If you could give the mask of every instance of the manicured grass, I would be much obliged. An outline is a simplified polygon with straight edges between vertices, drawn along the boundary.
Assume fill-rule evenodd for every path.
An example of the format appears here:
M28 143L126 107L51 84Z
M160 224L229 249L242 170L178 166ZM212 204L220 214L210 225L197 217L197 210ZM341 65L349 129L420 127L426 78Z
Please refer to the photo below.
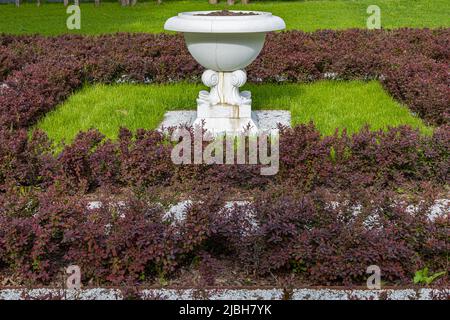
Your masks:
M195 109L195 97L203 87L199 85L178 83L170 85L132 85L128 84L114 85L102 85L88 86L72 96L54 111L50 113L37 125L48 133L51 138L58 142L64 139L68 141L72 140L79 131L95 127L107 136L112 138L116 137L119 127L126 127L133 131L139 128L151 129L156 128L163 118L165 111L176 109Z
M423 133L431 133L432 129L424 125L421 119L412 115L408 108L395 101L382 87L377 81L366 82L352 81L348 82L328 81L322 81L309 84L267 85L251 86L255 109L287 109L291 111L292 124L306 123L312 120L323 134L333 134L336 128L345 128L351 133L359 131L364 125L369 124L373 130L385 129L389 126L397 126L403 124L407 124L421 129Z
M122 32L149 32L154 33L163 32L163 26L166 19L182 11L204 10L235 9L269 11L282 17L285 21L288 29L296 29L306 31L312 31L320 29L366 28L366 21L368 16L366 12L368 5L378 5L381 9L381 23L383 28L414 27L428 27L433 28L450 26L450 1L446 0L366 0L296 1L254 2L246 6L238 4L231 7L226 5L224 0L218 5L209 5L207 0L193 0L189 1L167 1L158 6L154 1L138 3L135 7L121 7L117 2L109 3L105 2L99 7L95 7L93 3L81 3L81 30L70 31L66 27L66 8L61 4L49 3L37 8L35 4L24 4L18 9L12 4L0 5L0 33L23 34L38 33L48 35L68 33L96 34Z
M420 118L412 116L407 108L392 99L375 80L367 83L355 81L349 82L321 81L311 84L292 84L280 85L274 84L248 85L244 88L252 91L254 109L286 109L291 111L293 125L313 120L320 131L325 135L334 133L336 128L346 128L352 134L368 123L372 129L377 129L406 124L419 128L425 133L431 133L432 129L424 125ZM97 128L108 137L116 138L120 126L134 130L141 128L156 128L163 118L164 113L169 110L195 109L195 98L203 86L195 84L180 83L168 85L135 85L129 84L88 86L72 96L54 111L48 114L37 126L45 131L57 142L64 140L69 143L81 129Z

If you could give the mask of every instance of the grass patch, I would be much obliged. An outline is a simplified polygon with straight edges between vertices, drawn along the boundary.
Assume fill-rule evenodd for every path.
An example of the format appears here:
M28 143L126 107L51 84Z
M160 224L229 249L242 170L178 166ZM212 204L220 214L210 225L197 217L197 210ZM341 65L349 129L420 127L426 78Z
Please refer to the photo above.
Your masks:
M252 91L254 109L283 109L291 111L293 125L314 121L319 130L325 135L333 134L337 128L346 128L351 133L356 132L368 123L375 130L403 124L407 124L420 129L424 134L432 133L432 128L425 126L421 119L412 115L406 107L393 100L376 81L366 82L352 81L348 82L328 81L320 81L310 84L264 84L260 85L248 84L244 88ZM40 121L37 126L45 131L56 142L71 142L79 131L95 128L110 138L116 139L119 127L126 127L134 131L139 128L152 129L157 127L162 120L165 112L169 110L196 109L195 98L203 86L196 84L179 83L167 85L137 85L131 84L87 86L70 98Z
M383 28L389 29L403 27L433 28L450 26L450 0L365 0L353 1L343 0L321 1L268 1L254 2L248 5L237 4L231 7L223 2L217 5L210 5L206 0L196 1L167 1L158 6L155 2L141 2L133 7L122 7L116 2L102 2L100 7L95 7L93 3L81 3L81 30L69 31L66 26L66 20L68 16L66 9L61 3L46 3L37 8L35 3L26 3L17 8L12 4L6 4L0 5L0 32L15 34L26 34L37 33L47 35L53 35L69 33L94 34L99 34L121 32L145 32L156 33L163 32L163 26L166 19L182 11L234 9L269 11L282 17L285 21L288 29L294 29L306 31L313 31L319 29L332 29L365 28L368 15L366 11L369 5L378 5L381 9L381 23Z
M286 109L291 111L292 125L314 121L319 130L326 135L333 134L337 128L341 129L346 128L348 132L353 133L358 131L367 124L374 130L385 129L389 126L395 126L407 124L420 129L423 133L428 134L432 132L431 128L424 125L421 119L413 115L407 107L394 100L382 87L380 83L376 81L365 82L357 81L320 81L308 84L264 85L249 86L253 94L254 109Z

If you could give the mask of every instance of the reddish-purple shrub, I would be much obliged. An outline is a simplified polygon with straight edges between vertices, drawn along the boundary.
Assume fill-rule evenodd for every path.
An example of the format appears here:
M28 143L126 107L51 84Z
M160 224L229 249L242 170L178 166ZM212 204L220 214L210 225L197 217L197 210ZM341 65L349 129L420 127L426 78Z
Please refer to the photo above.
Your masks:
M214 185L232 195L255 189L263 190L272 185L280 187L294 185L300 191L305 192L324 187L339 191L354 187L418 192L426 182L441 190L448 180L449 166L449 129L445 126L436 129L433 135L425 136L408 127L391 128L387 131L371 131L367 128L351 136L346 134L322 137L313 124L281 129L279 171L275 176L261 176L260 165L175 165L171 158L172 143L161 132L140 130L135 135L123 128L117 141L103 141L103 135L94 130L79 134L73 143L64 147L61 153L55 158L51 153L51 146L42 133L36 133L34 138L28 141L26 131L5 131L0 149L1 164L0 169L0 190L9 190L2 198L9 203L7 193L18 188L46 188L51 185L63 185L82 192L94 192L100 187L110 192L124 188L144 191L148 188L170 187L174 192L208 192Z
M211 268L234 268L239 272L249 272L264 276L271 273L280 275L293 272L304 279L305 283L316 285L352 285L365 283L367 266L375 264L381 267L384 281L406 284L410 282L415 271L426 265L433 270L445 270L447 257L447 224L444 216L431 221L427 216L433 198L422 198L425 202L418 201L414 213L407 209L409 202L401 202L392 191L361 192L357 186L339 194L327 189L319 189L304 194L294 187L285 186L281 191L274 188L256 194L254 200L250 203L224 208L223 195L213 189L188 207L184 219L167 216L161 206L154 202L129 196L119 202L101 198L102 206L91 209L81 195L67 196L66 191L51 188L37 196L37 205L29 216L17 216L6 213L0 215L0 272L10 272L22 281L35 284L55 282L63 266L74 264L81 266L84 284L117 284L143 282L151 283L159 277L172 278L182 268L188 267L195 257L201 258L200 271L206 284L214 283L215 273ZM217 259L233 263L221 266Z
M71 197L66 194L57 192L55 188L51 188L37 197L38 204L30 216L24 217L17 217L6 214L0 215L0 249L3 253L0 259L10 267L10 271L20 276L23 281L32 281L43 283L47 283L55 279L56 273L61 272L61 268L66 266L63 259L63 255L67 249L62 242L65 230L75 229L86 208L86 201L78 197Z
M133 186L142 187L146 187L154 185L166 185L170 180L174 171L174 165L170 158L172 146L162 132L154 131L138 130L132 141L130 138L130 133L127 129L122 129L120 135L119 142L121 153L120 152L121 171L122 179Z
M100 143L104 137L104 136L94 129L87 132L82 132L77 135L74 141L71 145L66 146L59 156L58 159L62 167L64 174L64 176L69 184L71 183L75 186L87 191L87 190L91 189L95 174L93 173L90 161L90 157L94 150Z
M80 76L80 63L76 61L54 60L47 59L39 63L28 65L22 70L13 72L4 82L2 88L0 88L0 124L3 128L26 127L32 124L40 117L53 108L59 103L69 96L73 91L81 85L82 79Z
M358 199L354 200L351 194L335 195L326 190L320 190L308 194L296 195L297 190L291 190L286 187L280 196L274 196L273 191L260 194L251 205L244 208L235 207L232 211L234 216L254 217L254 223L259 228L247 228L245 222L234 227L231 232L226 228L216 231L223 236L223 241L242 265L246 265L262 274L273 273L295 272L309 284L318 285L355 284L364 282L367 277L366 268L373 263L381 268L385 281L408 283L415 271L427 264L436 269L446 268L446 250L442 242L445 231L440 222L430 222L426 213L429 207L425 205L413 214L407 211L406 204L396 202L390 192L360 193ZM434 260L429 260L428 249L431 243L436 244L433 251ZM235 232L240 228L244 233Z
M142 280L172 271L176 262L176 250L174 240L174 232L173 228L164 224L162 218L163 212L159 206L145 204L141 201L127 201L122 205L105 203L102 207L86 212L77 228L66 232L64 236L64 242L69 248L64 258L65 261L79 265L82 269L86 281L91 279L97 283L106 281L115 284L122 283L127 280Z
M5 185L12 181L18 185L25 186L46 186L52 179L56 165L56 161L51 152L51 145L46 135L41 131L35 131L30 139L26 130L14 130L0 129L0 186Z
M92 184L95 186L120 186L124 184L124 180L121 175L121 162L119 158L120 153L120 149L118 145L109 140L108 140L100 145L98 145L89 157L89 166L92 176Z

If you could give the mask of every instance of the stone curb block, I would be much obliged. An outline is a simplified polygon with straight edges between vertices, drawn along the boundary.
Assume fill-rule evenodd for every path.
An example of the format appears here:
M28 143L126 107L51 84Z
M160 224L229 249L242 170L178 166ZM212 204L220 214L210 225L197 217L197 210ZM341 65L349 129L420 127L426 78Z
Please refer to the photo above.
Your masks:
M428 288L410 289L385 289L375 290L353 289L329 289L325 288L315 289L306 288L289 290L278 288L272 289L143 289L138 292L141 299L152 300L281 300L285 299L298 300L450 300L450 289L432 289ZM42 288L30 289L22 288L6 289L0 289L0 300L40 300L51 299L74 300L124 300L121 290L108 288L98 288L75 290L77 289L60 289Z

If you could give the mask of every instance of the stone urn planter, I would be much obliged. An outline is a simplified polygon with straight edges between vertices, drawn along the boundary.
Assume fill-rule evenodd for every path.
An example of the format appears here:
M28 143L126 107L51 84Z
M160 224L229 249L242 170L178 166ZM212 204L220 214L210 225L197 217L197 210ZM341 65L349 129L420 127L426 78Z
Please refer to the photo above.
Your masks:
M186 42L188 50L197 62L207 69L202 76L202 81L206 86L211 87L210 91L200 91L197 101L197 114L194 125L201 124L204 120L204 128L213 133L226 132L238 132L250 127L250 131L258 130L258 119L251 110L251 93L247 91L240 92L239 88L246 83L247 75L244 69L257 57L264 45L266 33L272 31L285 29L285 23L280 17L274 16L270 12L248 11L197 11L195 12L184 12L167 20L164 27L166 30L182 32Z

